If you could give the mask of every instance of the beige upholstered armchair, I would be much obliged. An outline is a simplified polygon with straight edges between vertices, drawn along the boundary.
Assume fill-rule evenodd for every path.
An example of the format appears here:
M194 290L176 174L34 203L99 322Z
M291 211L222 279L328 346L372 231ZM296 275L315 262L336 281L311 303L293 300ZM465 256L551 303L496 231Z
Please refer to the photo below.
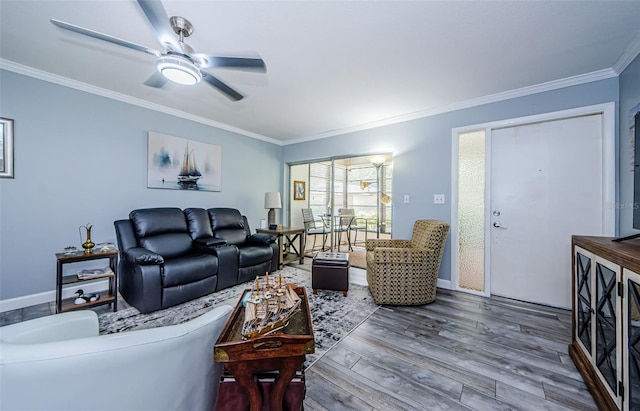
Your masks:
M423 305L434 301L436 297L436 284L445 244L449 229L449 224L443 221L431 220L417 220L414 225L412 240L390 239L367 239L366 244L366 259L367 279L372 296L377 304L402 305Z

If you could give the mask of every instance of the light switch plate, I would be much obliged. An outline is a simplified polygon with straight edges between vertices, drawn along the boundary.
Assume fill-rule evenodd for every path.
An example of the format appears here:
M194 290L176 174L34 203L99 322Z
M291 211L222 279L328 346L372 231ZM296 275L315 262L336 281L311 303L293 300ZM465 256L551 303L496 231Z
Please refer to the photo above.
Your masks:
M407 204L411 201L410 200L409 195L404 195L404 203Z
M444 204L445 202L445 195L443 194L435 194L434 197L434 204Z

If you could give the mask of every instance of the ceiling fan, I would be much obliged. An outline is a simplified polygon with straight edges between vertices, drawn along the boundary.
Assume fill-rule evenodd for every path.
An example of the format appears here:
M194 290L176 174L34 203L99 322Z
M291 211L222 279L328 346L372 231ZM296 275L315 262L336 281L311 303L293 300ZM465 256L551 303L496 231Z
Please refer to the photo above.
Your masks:
M194 29L192 24L185 18L178 16L169 18L160 0L136 0L152 26L160 43L166 48L166 53L131 42L55 19L49 20L55 25L61 28L92 37L101 40L153 55L157 57L156 64L157 71L146 80L144 84L153 87L159 88L165 85L168 80L181 84L190 85L197 84L202 80L218 90L234 101L241 100L244 96L211 74L203 70L210 68L225 68L266 72L265 62L260 58L234 57L215 56L196 52L183 40L192 34Z

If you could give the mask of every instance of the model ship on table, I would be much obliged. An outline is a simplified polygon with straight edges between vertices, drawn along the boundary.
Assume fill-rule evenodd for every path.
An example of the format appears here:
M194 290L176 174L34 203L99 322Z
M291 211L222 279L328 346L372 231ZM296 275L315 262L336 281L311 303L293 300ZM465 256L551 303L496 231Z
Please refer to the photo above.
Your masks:
M300 308L301 300L298 294L287 284L283 285L282 280L282 276L278 277L278 282L270 284L268 274L266 274L264 284L260 284L259 278L256 278L255 288L247 296L244 322L242 328L242 336L247 339L269 334L285 328L287 326L292 315Z

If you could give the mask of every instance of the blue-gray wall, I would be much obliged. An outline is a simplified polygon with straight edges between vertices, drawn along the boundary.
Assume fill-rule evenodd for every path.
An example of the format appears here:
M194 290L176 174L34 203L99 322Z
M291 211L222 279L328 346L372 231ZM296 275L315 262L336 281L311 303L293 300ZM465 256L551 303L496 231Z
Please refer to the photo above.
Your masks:
M637 56L633 62L622 72L619 78L620 88L619 121L619 165L618 169L619 175L619 201L618 203L620 236L626 236L640 232L632 228L633 214L633 207L638 205L634 204L633 193L633 173L630 167L630 161L632 153L630 141L629 123L630 110L640 104L640 56ZM640 144L640 142L635 142L635 144Z
M390 152L394 153L393 166L393 237L398 238L410 238L414 220L423 218L438 219L451 222L451 180L452 146L451 137L453 128L598 104L618 101L618 77L589 83L459 110L372 129L350 133L330 138L285 146L283 158L285 163L290 163L333 156ZM451 245L449 236L440 272L440 278L447 281L451 278L450 249ZM446 194L446 204L433 204L433 194ZM402 197L410 194L410 204L404 204Z
M434 218L450 221L452 128L615 101L620 111L620 124L626 124L629 109L640 101L639 57L619 77L455 111L319 140L289 145L282 147L212 127L9 72L0 69L0 117L15 119L15 179L0 179L0 300L52 291L55 286L55 253L70 245L79 245L78 226L88 223L94 224L92 236L95 242L115 241L113 220L126 217L133 208L158 206L197 207L227 206L241 208L254 228L266 214L262 204L265 191L282 191L282 164L346 155L363 155L382 152L394 152L394 238L409 237L413 222L419 218ZM148 130L221 145L223 155L223 191L217 193L146 189L146 143ZM632 202L632 178L625 168L629 152L627 136L618 139L619 152L617 194L620 203ZM621 209L620 214L620 234L631 232L631 210ZM450 280L450 246L448 242L440 275L443 280ZM433 205L433 194L445 193L446 205ZM405 205L401 200L404 194L410 194L411 202Z
M195 207L236 207L246 214L253 230L268 213L264 208L264 191L281 191L282 173L282 147L277 145L187 120L6 71L0 69L0 117L13 119L15 128L15 179L0 179L0 300L55 290L56 259L54 255L68 245L80 246L78 226L93 223L92 240L97 243L116 240L112 221L126 217L132 209L158 206ZM204 192L146 189L147 135L149 130L222 146L222 192Z

